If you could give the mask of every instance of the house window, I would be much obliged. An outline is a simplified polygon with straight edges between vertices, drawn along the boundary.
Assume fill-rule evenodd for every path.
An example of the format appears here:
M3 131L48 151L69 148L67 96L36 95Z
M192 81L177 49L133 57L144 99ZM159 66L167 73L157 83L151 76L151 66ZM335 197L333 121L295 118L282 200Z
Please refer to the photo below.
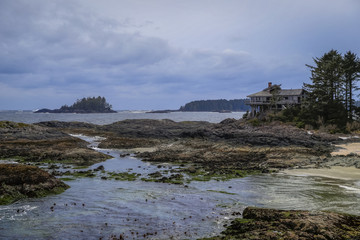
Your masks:
M288 100L288 97L284 97L284 100Z

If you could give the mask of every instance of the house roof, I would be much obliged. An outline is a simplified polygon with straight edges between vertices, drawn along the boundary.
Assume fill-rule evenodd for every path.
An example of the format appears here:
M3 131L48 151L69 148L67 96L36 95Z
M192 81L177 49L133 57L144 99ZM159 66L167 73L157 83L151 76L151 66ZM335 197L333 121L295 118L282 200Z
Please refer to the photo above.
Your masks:
M280 89L278 93L279 96L298 96L302 94L303 90L304 89ZM270 97L273 95L269 92L271 91L264 91L268 89L263 89L265 90L246 96L249 97Z

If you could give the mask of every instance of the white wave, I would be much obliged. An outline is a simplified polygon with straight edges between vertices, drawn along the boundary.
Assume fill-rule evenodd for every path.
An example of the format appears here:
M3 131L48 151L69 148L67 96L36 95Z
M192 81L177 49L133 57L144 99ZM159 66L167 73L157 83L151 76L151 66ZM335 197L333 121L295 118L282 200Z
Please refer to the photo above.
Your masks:
M95 136L93 137L92 137L95 141L98 140L104 140L107 138L99 136Z
M103 149L96 147L91 147L91 149L98 151L105 150Z
M25 205L21 207L23 209L27 211L30 211L38 208L38 206Z
M0 206L0 210L8 210L13 208L9 206Z
M106 139L105 137L97 136L88 136L81 134L68 134L73 137L79 138L90 143L98 143L98 141L101 141Z
M358 136L349 136L347 137L339 137L340 139L345 140L352 139L353 138L357 139L360 137Z
M128 112L132 113L139 114L148 112L150 110L131 110Z
M340 139L345 140L350 139L350 137L339 137Z
M86 137L82 134L69 134L70 136L79 138L84 137Z
M17 164L19 163L14 160L10 160L12 159L8 160L4 160L0 159L0 164Z
M360 193L360 188L357 188L343 185L339 185L339 187L343 188L349 191L356 192Z

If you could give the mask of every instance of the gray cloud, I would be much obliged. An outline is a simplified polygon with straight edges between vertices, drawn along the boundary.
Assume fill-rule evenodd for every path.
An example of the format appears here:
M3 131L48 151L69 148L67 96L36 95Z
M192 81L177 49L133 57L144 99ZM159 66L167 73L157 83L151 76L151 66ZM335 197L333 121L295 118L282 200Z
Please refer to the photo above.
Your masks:
M2 0L0 4L0 109L19 108L58 107L65 103L71 104L77 98L94 95L103 95L113 100L112 104L118 108L142 108L141 103L148 108L175 108L189 100L211 98L239 98L259 89L268 81L283 83L284 87L300 87L308 77L308 71L304 65L311 62L312 57L318 56L332 48L338 49L343 52L347 50L360 51L357 41L360 34L353 30L360 18L357 12L360 6L357 1L292 1L232 1L225 2L211 1L189 1L173 4L160 0L150 2L134 1L115 1L109 0L102 2L91 0L63 1L27 0ZM53 100L43 101L49 97ZM22 106L21 102L28 104Z
M35 80L38 74L47 75L48 81L41 81L42 85L64 85L78 82L91 83L96 82L93 76L98 77L97 82L107 82L103 79L108 71L115 72L120 76L124 73L146 65L155 64L163 59L168 57L172 54L172 50L164 40L152 37L145 37L137 33L127 33L123 23L90 17L76 10L68 11L75 6L47 4L47 1L35 1L31 4L27 1L6 1L2 2L1 19L2 24L0 28L2 36L0 48L2 55L0 63L1 82L11 82L12 86L21 85L25 87L32 84L35 88L39 82ZM20 75L29 74L27 78L28 84L24 82L26 78ZM17 74L18 78L8 76L11 74ZM14 17L15 13L21 17ZM3 23L11 23L10 26ZM30 80L31 76L36 77Z

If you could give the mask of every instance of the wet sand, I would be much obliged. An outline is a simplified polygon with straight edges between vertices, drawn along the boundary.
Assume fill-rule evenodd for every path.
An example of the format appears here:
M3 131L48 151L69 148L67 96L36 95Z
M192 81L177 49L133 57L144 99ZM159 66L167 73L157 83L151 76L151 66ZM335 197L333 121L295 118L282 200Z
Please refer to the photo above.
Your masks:
M316 176L323 177L340 179L347 180L360 180L360 169L353 167L332 166L331 168L317 168L299 169L283 170L282 173L299 176ZM346 144L342 144L336 145L336 151L332 152L331 155L334 156L347 155L352 153L360 155L360 143L348 143Z
M298 176L316 176L323 177L340 179L347 180L360 180L360 169L358 169L354 167L345 167L335 166L330 168L312 169L299 169L285 170L281 172L283 173Z
M331 155L334 156L343 155L347 155L351 153L354 153L360 155L360 143L356 142L358 143L351 143L335 145L336 149L336 151L332 152Z

